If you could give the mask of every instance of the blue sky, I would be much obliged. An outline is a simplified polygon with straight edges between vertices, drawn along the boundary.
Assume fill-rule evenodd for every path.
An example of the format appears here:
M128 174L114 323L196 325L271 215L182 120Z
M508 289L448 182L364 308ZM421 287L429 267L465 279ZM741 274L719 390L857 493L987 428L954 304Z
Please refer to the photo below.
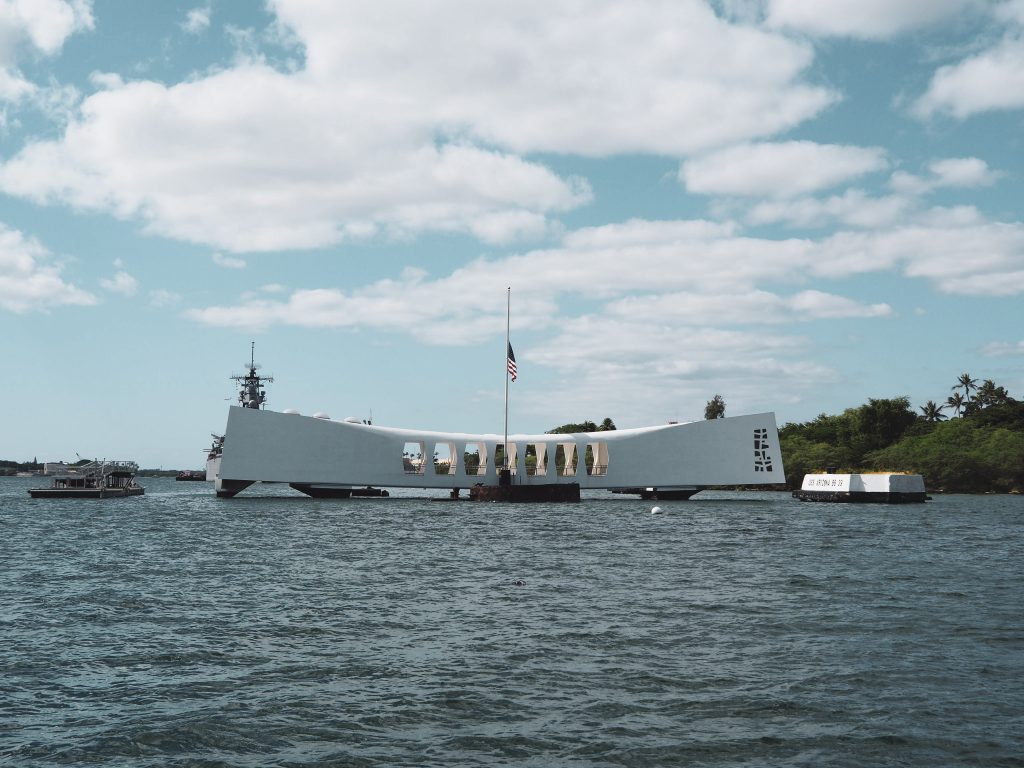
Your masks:
M501 432L506 286L512 289L512 338L520 368L509 411L512 431L542 431L566 422L612 417L621 428L700 418L710 397L722 394L729 415L773 410L782 424L840 411L879 396L944 401L961 372L989 379L1024 398L1024 152L1024 0L738 0L565 4L354 2L303 0L128 3L106 0L0 0L0 325L7 413L0 431L0 458L133 458L144 466L199 467L209 433L220 431L253 340L271 384L269 407L363 417L390 426L475 432Z

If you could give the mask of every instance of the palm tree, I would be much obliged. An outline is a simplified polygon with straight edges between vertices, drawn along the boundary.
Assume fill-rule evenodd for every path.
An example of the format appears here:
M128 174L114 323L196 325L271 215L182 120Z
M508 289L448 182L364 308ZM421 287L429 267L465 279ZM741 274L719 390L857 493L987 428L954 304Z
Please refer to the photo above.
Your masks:
M925 405L920 407L926 421L932 423L940 421L947 418L942 412L946 406L941 406L930 400Z
M1009 403L1010 397L1007 391L1004 387L1000 386L993 391L993 405L1003 405Z
M954 409L956 416L960 416L965 403L964 397L958 392L954 392L954 394L947 398L947 402L946 405Z
M958 383L951 388L955 391L962 387L964 390L964 395L965 403L969 403L971 400L970 391L977 388L977 380L971 378L970 373L964 373L959 376Z
M977 388L975 398L979 406L983 408L993 404L995 399L996 386L991 379L985 379Z

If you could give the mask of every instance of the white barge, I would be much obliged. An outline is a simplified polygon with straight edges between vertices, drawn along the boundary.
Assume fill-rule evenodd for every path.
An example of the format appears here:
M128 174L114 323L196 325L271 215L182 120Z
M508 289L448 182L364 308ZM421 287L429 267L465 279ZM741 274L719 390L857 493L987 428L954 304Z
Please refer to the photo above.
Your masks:
M844 502L851 503L913 503L924 502L928 499L923 478L920 474L892 473L813 473L805 475L800 489L793 492L793 496L802 501Z

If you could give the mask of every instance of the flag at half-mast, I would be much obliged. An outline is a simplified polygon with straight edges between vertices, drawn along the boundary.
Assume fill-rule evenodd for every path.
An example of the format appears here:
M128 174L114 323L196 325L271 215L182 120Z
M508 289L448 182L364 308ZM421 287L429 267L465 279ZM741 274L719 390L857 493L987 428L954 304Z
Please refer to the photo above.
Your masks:
M511 381L515 381L517 377L517 367L515 357L510 343L508 343L507 358L507 370L511 377Z

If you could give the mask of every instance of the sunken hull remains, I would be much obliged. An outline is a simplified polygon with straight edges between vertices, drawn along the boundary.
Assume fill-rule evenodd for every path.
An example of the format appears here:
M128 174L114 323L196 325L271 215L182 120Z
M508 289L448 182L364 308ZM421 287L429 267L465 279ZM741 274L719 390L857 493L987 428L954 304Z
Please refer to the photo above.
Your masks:
M498 485L486 485L479 483L470 488L470 501L486 501L516 503L567 503L580 501L580 484L575 482L562 483L512 484L511 471L503 469L499 473Z
M338 421L236 406L230 408L221 460L214 486L219 497L232 497L255 482L281 482L297 487L337 486L385 488L470 489L476 486L500 486L502 435L421 431L378 426L351 420ZM679 491L691 495L702 487L714 485L764 485L785 482L774 414L765 413L720 419L595 433L508 435L510 484L515 487L575 485L584 490ZM441 455L445 460L438 462L426 458ZM523 498L533 494L517 492Z

